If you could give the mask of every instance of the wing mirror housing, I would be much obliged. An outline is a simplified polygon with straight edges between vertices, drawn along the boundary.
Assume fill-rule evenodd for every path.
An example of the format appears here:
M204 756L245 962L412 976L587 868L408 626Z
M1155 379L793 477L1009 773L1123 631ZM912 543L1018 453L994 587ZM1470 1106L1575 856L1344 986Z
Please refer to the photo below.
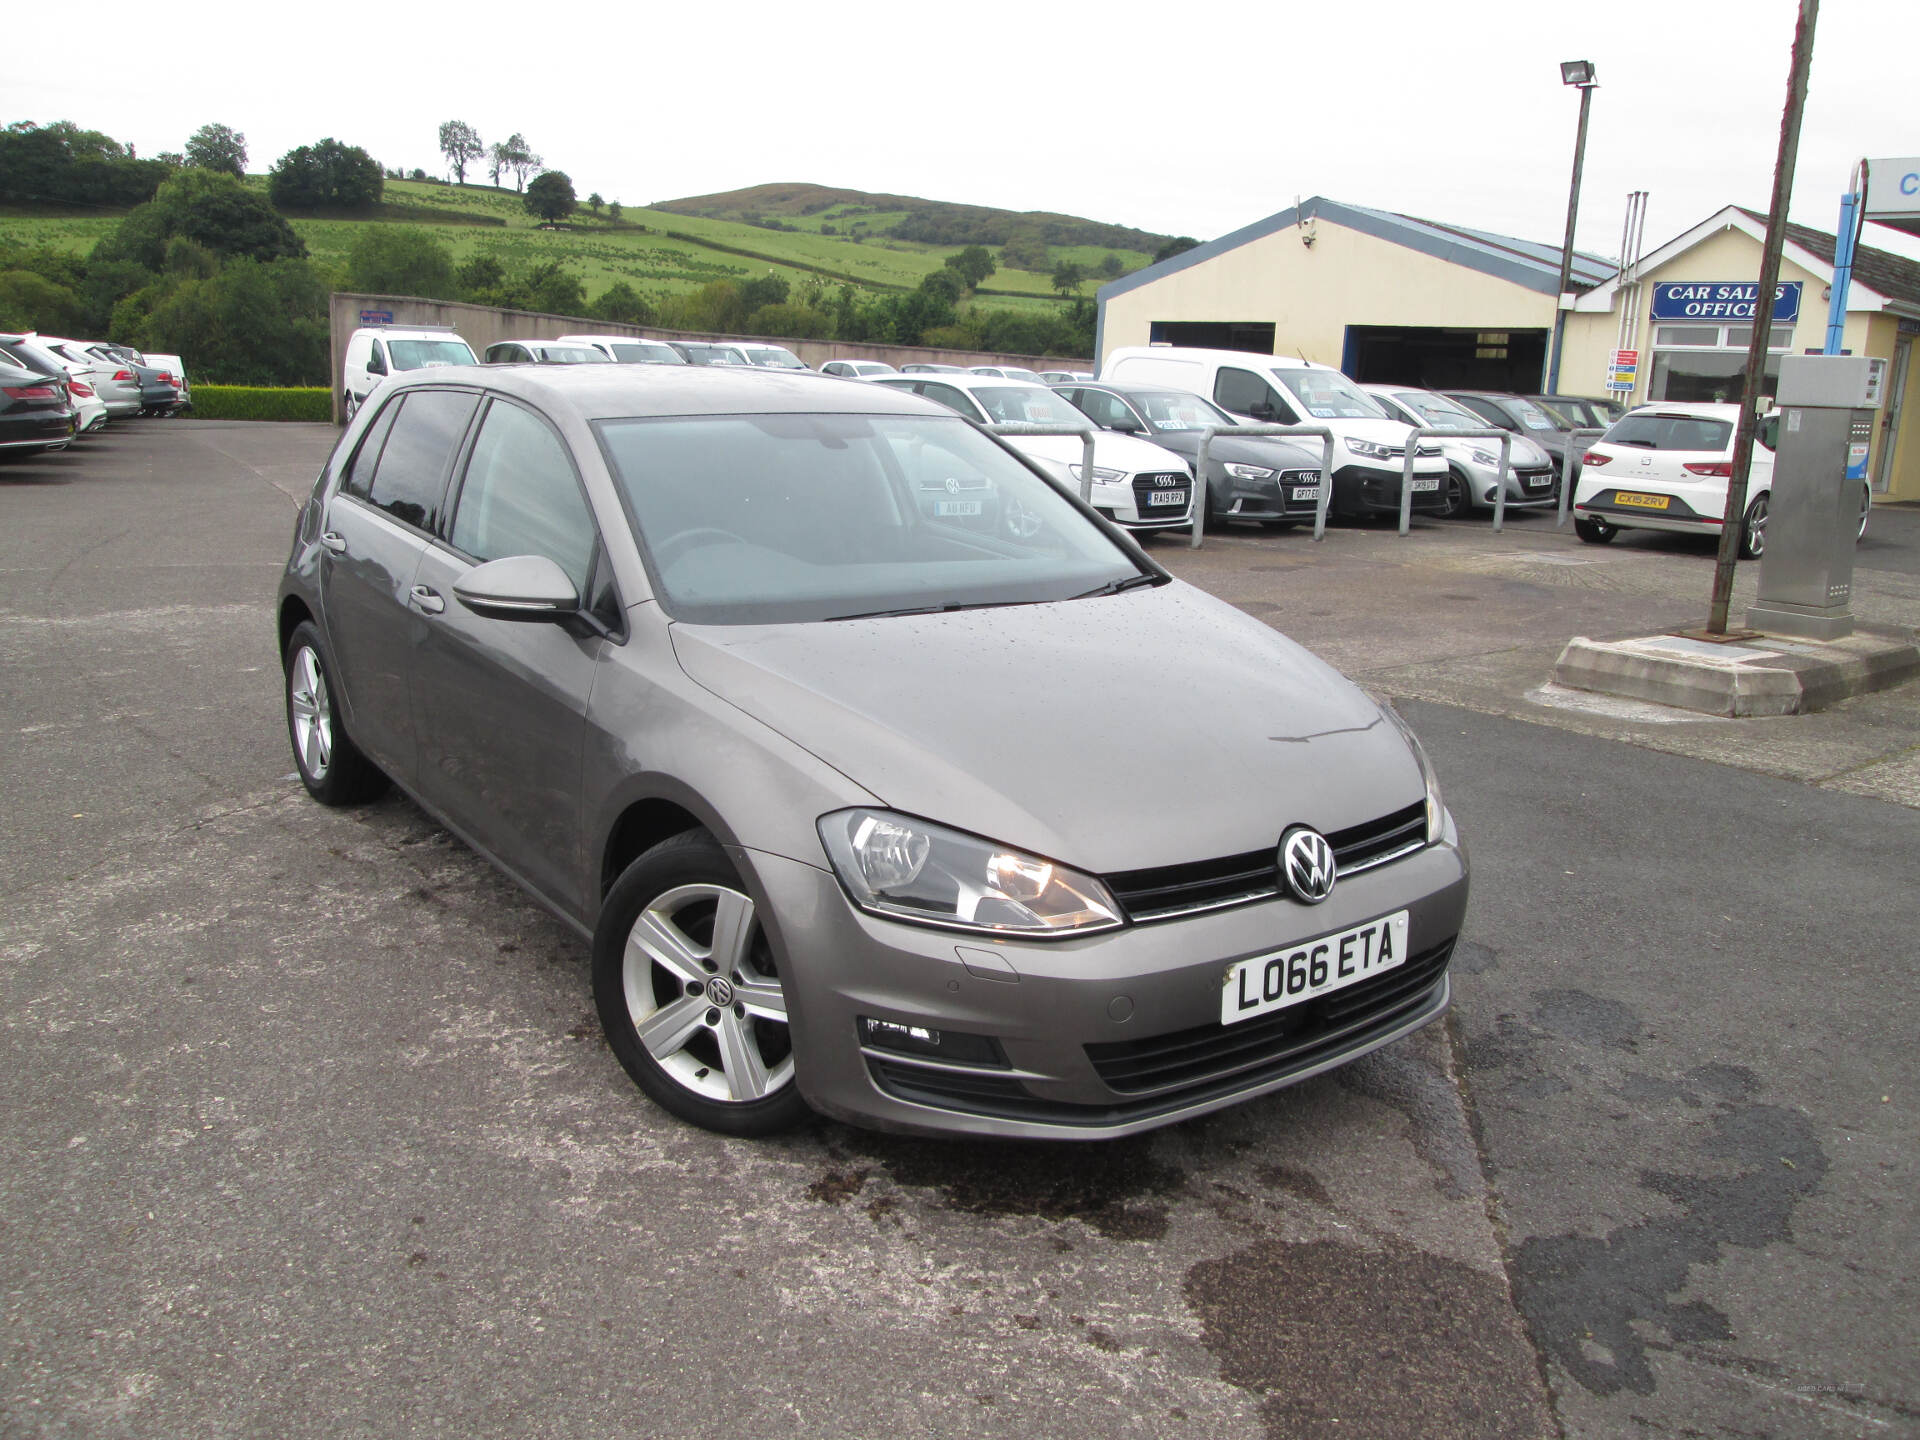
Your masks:
M560 621L580 613L580 598L571 580L553 560L544 556L524 555L503 558L477 566L452 584L455 597L470 610L486 618L514 621Z

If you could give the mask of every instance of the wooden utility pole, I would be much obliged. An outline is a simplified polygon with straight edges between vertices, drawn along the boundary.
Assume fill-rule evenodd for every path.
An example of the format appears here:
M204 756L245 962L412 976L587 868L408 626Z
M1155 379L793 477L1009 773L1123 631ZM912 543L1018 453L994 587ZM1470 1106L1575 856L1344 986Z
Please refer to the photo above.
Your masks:
M1756 304L1756 309L1744 376L1744 386L1718 551L1707 632L1726 635L1737 558L1745 522L1749 470L1760 405L1760 388L1770 347L1772 325L1786 223L1813 48L1819 0L1800 0Z

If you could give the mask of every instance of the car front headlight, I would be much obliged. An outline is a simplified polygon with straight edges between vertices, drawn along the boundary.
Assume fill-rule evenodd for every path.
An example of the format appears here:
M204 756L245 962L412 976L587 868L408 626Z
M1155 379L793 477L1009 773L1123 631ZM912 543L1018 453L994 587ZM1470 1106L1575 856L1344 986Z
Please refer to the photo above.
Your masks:
M1488 467L1496 467L1499 463L1499 456L1495 453L1491 453L1487 451L1476 449L1471 452L1471 459L1477 464Z
M1125 479L1127 474L1126 470L1095 466L1093 473L1095 481L1105 483L1117 482ZM1068 468L1074 480L1079 483L1084 477L1085 465L1069 465Z
M1362 457L1376 459L1390 459L1399 458L1401 452L1388 445L1352 437L1345 437L1344 443L1349 451Z
M1270 480L1276 473L1274 469L1249 464L1226 462L1223 468L1230 477L1243 480Z
M868 912L910 922L981 933L1041 937L1112 929L1123 924L1120 907L1101 880L1041 858L907 815L863 808L833 812L818 820L819 834L838 878L854 903Z
M1380 708L1405 739L1420 769L1423 781L1426 825L1426 843L1433 844L1440 839L1444 831L1446 813L1436 774L1422 744L1405 720L1388 700L1379 700Z

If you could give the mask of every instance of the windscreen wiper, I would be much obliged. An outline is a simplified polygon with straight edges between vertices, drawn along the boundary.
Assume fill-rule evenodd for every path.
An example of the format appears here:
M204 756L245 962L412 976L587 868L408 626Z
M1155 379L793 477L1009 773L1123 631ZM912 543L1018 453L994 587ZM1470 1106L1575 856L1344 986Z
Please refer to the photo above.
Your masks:
M1149 573L1141 573L1112 581L1088 591L1071 597L1075 599L1096 597L1117 594L1146 585L1152 585L1160 583L1161 576Z
M826 622L934 614L988 608L995 608L1036 603L1028 599L996 602L960 602L859 612L826 617Z

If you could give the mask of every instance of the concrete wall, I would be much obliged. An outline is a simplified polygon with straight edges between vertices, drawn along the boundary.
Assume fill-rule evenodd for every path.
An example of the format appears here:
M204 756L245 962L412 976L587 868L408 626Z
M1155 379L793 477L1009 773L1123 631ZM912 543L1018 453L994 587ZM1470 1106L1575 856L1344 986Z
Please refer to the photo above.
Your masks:
M1447 327L1492 331L1539 329L1552 325L1553 297L1347 228L1322 217L1315 222L1315 243L1309 248L1296 228L1277 232L1107 301L1102 342L1104 353L1121 346L1148 344L1152 321L1274 323L1276 352L1336 366L1342 365L1348 325Z
M767 337L723 336L619 324L602 320L517 311L464 303L411 297L335 292L330 297L331 369L335 422L342 421L341 379L345 348L363 309L390 311L394 327L450 326L482 356L489 345L508 339L551 339L567 333L617 334L648 338L700 341L760 339L785 346L814 368L830 359L873 359L899 367L909 363L941 363L961 365L1010 364L1036 369L1088 370L1086 359L995 354L924 347Z

